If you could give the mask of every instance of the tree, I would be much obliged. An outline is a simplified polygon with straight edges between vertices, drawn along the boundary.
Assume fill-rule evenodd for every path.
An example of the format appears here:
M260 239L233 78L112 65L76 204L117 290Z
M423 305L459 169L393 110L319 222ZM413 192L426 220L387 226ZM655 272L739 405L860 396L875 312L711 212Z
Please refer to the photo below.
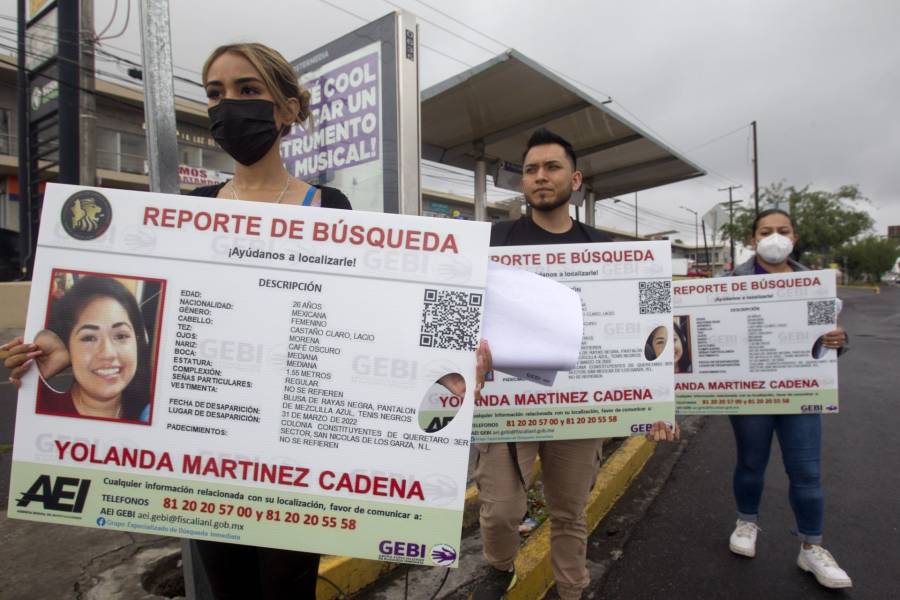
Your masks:
M794 250L794 255L803 261L820 256L826 263L834 260L838 248L871 229L874 220L859 205L868 201L854 184L842 186L835 192L821 191L810 191L809 186L798 189L793 186L786 186L783 181L771 185L762 190L760 196L760 211L775 208L783 209L792 216L799 239ZM752 206L735 207L734 226L727 224L721 228L722 239L734 239L738 242L745 242L751 239L755 212Z
M871 281L879 281L882 274L891 269L900 255L900 247L895 240L873 235L869 235L841 247L837 255L846 258L847 269L852 279L862 279L868 276Z

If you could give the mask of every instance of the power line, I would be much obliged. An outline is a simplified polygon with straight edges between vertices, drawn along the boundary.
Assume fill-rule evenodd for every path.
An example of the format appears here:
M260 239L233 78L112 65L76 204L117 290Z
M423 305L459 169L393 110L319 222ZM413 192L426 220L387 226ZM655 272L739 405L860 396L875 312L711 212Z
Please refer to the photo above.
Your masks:
M723 134L715 137L689 149L686 151L691 152L697 150L729 136L748 128L750 125L749 123L741 126L733 130Z
M26 54L45 61L55 57L58 60L67 62L75 66L80 68L80 63L76 60L64 58L57 55L43 54L29 49ZM110 52L99 46L94 49L98 53L141 69L144 68L142 64L120 56ZM4 39L12 43L18 42L11 36L17 36L17 32L6 27L0 26L0 39ZM202 83L196 81L179 75L173 75L174 79L202 88ZM44 41L55 41L55 39L49 38L43 38L36 36L35 39L41 39ZM5 38L2 34L6 34Z
M608 203L599 203L594 206L602 207L615 215L633 222L635 217L633 212L625 211ZM654 228L660 226L660 223L667 227L671 227L673 225L662 220L651 218L647 218L643 210L638 210L638 221L646 226L652 227ZM679 225L679 231L682 229ZM693 227L692 223L689 227Z
M418 3L423 5L437 13L454 22L503 47L508 48L509 46L503 42L470 26L466 23L441 10L436 7L421 0L414 0Z
M57 82L58 84L87 93L122 106L129 109L134 109L134 105L118 98L87 89L77 84L72 84L61 80L57 77L53 77L43 73L38 73L39 76L48 80ZM16 48L0 43L0 48L11 50ZM113 75L129 83L134 83L120 76ZM18 88L9 84L0 83L1 85ZM26 69L28 73L35 74L34 70ZM38 59L44 57L43 55L37 54ZM132 123L118 119L118 121L125 123ZM26 52L26 55L29 54L35 55L31 52ZM77 61L68 61L72 63Z
M97 48L97 52L118 61L121 61L125 63L142 69L143 65L129 59L111 53L102 48ZM204 87L202 83L194 80L177 75L173 75L174 79L202 88Z
M357 19L367 23L372 21L341 6L331 2L328 0L318 0L320 2L356 18ZM421 42L418 44L422 47L463 65L470 68L474 66L462 60L452 56L425 44Z
M54 35L58 30L42 24L31 25L26 37L41 41L56 43L59 39ZM113 38L104 38L100 44L98 41L98 46L111 49L138 57L142 58L141 53L133 50L111 44L105 40ZM177 65L172 65L177 69L197 75L201 75L200 71ZM5 31L17 37L19 29L7 27L0 25L0 31ZM9 16L0 14L0 19L10 21L17 23L17 19ZM40 33L32 30L36 27L49 28L48 33ZM66 31L79 31L68 28L59 28L59 30Z
M114 73L95 68L94 71L95 74L104 76L103 79L121 82L131 87L137 91L142 87L134 81L131 77L127 77L118 73ZM60 56L43 54L31 50L25 52L26 56L37 58L44 62L52 59L73 65L80 70L81 66L78 61ZM0 33L0 48L4 48L8 50L17 50L17 48L1 43L4 41L11 41ZM49 76L45 73L38 73L29 69L29 73L35 73L40 77L53 81L60 82L58 78ZM95 91L79 86L75 86L79 90L85 93L100 96ZM194 85L198 85L196 82L177 76L175 78ZM188 98L184 96L177 96L186 100L197 102L196 98ZM109 60L100 55L101 60ZM111 99L110 97L104 96L104 98Z
M107 39L115 39L122 36L126 31L130 22L131 6L130 0L126 0L126 13L125 22L120 32L114 35L103 38L102 36L109 27L109 26L100 34L94 37L94 41L96 42ZM115 8L118 6L118 0L116 0ZM114 10L113 19L115 15L115 9ZM112 19L109 24L112 25Z
M101 37L112 25L115 19L117 12L119 4L119 0L115 0L113 9L112 14L109 21L106 26L102 29L100 33L95 35L95 40Z
M613 102L632 118L669 146L675 147L621 102L615 100L608 94L555 68L547 66L550 70L560 76L594 92L606 97L608 101ZM503 47L509 47L509 45L454 17L450 14L422 0L416 1L453 22ZM417 17L428 23L471 45L494 55L494 51L478 43L468 39L449 29L431 20L421 17ZM319 0L320 2L351 16L363 22L370 22L368 19L346 8L328 0ZM472 67L469 63L420 42L420 46L465 66ZM747 126L742 127L712 139L683 153L698 149L743 129ZM707 172L714 177L730 183L737 183L734 179L719 173L707 167ZM174 76L179 80L194 86L202 87L202 84L187 78ZM107 51L102 51L107 55L139 67L143 66L115 55ZM404 8L389 0L383 0L388 4L397 8ZM0 18L15 20L10 17L0 14ZM118 47L120 51L135 53ZM185 71L196 72L178 66ZM708 185L715 190L715 186Z
M601 96L605 96L608 102L612 102L643 127L677 152L677 147L655 130L621 102L615 99L609 94L591 85L548 65L545 65L549 70L566 79ZM508 48L512 47L497 38L489 35L442 10L422 0L414 0L450 20L501 46ZM730 183L736 183L735 180L706 167L708 174ZM492 52L482 46L457 34L453 34L458 38L484 50ZM685 156L689 151L679 151ZM389 4L394 3L383 0Z
M439 24L424 17L417 15L416 18L425 22L433 26L478 48L492 55L496 54L496 52L475 42L463 37L457 33ZM381 0L392 7L404 10L404 7L390 0Z

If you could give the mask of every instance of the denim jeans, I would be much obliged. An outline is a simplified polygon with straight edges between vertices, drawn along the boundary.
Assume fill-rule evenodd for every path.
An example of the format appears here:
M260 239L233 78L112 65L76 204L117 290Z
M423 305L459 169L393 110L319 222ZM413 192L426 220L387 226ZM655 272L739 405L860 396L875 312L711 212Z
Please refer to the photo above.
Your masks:
M821 543L824 511L824 499L820 477L821 449L821 416L817 414L801 414L797 415L751 415L730 417L735 436L737 449L737 462L734 474L733 485L739 518L752 522L757 522L766 469L770 454L773 432L777 433L782 452L784 466L789 479L789 496L801 541L808 543Z

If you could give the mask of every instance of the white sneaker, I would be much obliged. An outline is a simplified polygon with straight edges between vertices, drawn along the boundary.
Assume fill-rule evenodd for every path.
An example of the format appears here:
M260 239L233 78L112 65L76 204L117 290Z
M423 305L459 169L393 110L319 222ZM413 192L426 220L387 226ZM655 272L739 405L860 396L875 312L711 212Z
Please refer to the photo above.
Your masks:
M757 535L759 528L755 523L738 519L734 530L730 537L729 544L729 549L736 554L748 557L755 557Z
M852 581L844 570L840 568L831 554L821 546L812 544L809 550L802 545L797 560L798 567L807 572L812 572L819 583L828 588L847 588L852 587Z

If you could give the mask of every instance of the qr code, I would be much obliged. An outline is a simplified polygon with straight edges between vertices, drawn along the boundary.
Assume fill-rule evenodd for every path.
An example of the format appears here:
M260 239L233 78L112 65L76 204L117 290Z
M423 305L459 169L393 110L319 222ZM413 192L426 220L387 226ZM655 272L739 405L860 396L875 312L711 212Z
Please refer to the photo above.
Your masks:
M808 326L834 324L836 321L836 304L834 300L820 300L816 301L807 301L808 317Z
M658 314L671 312L671 281L639 281L639 298L640 314Z
M483 294L454 290L425 289L420 335L420 346L439 349L475 351L478 343L479 323L483 301Z

